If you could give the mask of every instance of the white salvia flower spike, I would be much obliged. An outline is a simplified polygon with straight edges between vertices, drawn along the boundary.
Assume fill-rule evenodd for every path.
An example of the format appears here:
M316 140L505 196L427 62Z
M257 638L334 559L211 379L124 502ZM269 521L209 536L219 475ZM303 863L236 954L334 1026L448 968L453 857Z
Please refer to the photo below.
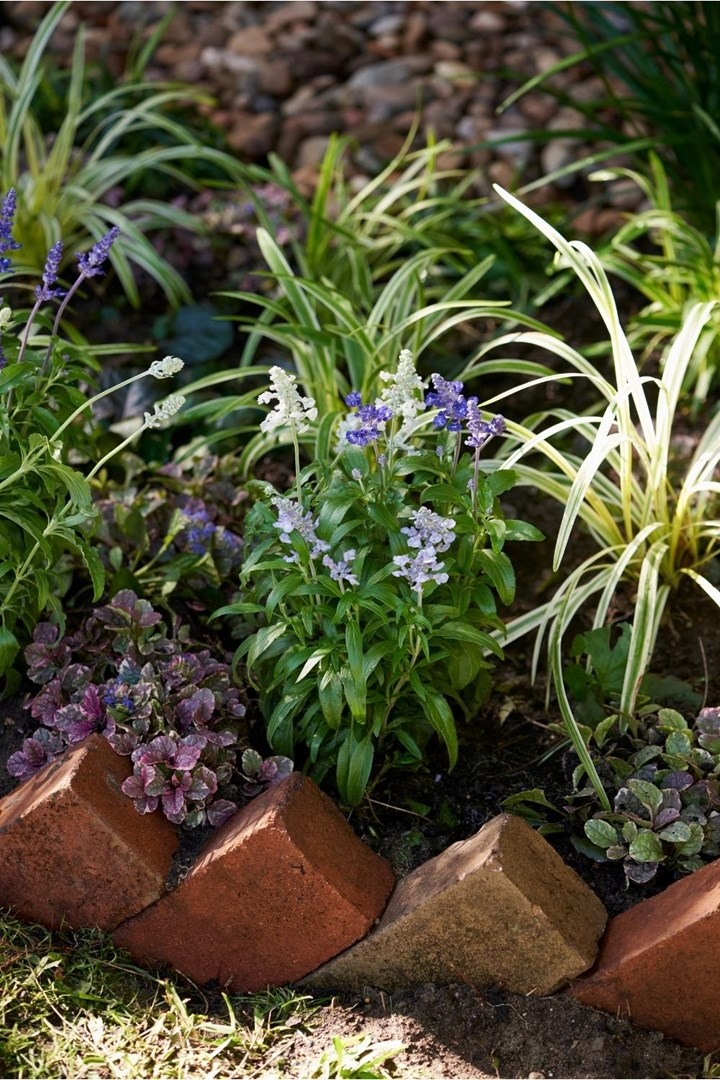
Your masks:
M270 433L280 428L292 427L298 435L308 430L317 417L317 409L314 400L299 393L295 376L276 366L270 369L269 373L271 388L258 396L258 404L270 404L274 399L278 402L259 426L264 433Z
M154 408L155 410L154 414L145 413L145 426L148 428L158 428L178 412L186 402L186 398L182 395L178 394L169 395L164 401L155 404Z
M9 324L12 314L11 308L7 306L0 308L0 330L2 330Z
M149 374L158 379L163 379L171 377L178 373L184 366L184 361L178 357L169 355L160 360L156 360L151 363L149 370Z

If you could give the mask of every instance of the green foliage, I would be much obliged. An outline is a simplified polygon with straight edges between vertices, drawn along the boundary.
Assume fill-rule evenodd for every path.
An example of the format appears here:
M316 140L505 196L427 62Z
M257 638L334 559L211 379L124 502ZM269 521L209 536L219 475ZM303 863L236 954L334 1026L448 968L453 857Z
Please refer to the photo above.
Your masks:
M679 872L692 872L720 855L720 709L703 709L691 728L679 712L661 708L655 713L645 713L642 738L635 741L634 753L620 753L618 746L605 758L612 774L613 804L611 810L596 812L584 824L584 833L589 843L579 845L584 852L598 859L622 860L626 876L630 881L643 884L654 877L660 864Z
M97 241L113 226L121 227L122 236L109 255L126 295L134 306L141 304L133 268L144 271L156 281L174 306L190 300L188 287L178 273L155 249L146 235L154 230L178 228L198 231L199 219L176 208L166 199L134 198L120 210L107 197L111 190L132 185L153 172L170 177L177 186L198 187L197 165L238 182L237 165L230 156L206 145L169 111L179 103L204 100L192 88L123 81L101 95L86 99L83 26L78 28L71 76L64 101L64 117L58 131L46 131L35 112L39 91L45 77L45 52L57 25L70 5L64 0L52 6L38 29L20 70L15 72L8 61L0 57L0 188L18 187L17 237L23 245L23 270L39 277L48 249L62 237L70 257L88 235ZM145 149L125 148L138 136L145 141Z
M631 216L598 254L606 270L620 277L644 296L648 303L629 323L628 339L632 347L641 349L644 358L663 348L679 331L694 302L714 302L720 295L720 241L712 243L707 234L696 228L673 209L666 173L657 156L650 155L651 177L625 169L605 170L592 178L603 182L618 177L628 178L639 186L650 208ZM684 383L684 390L692 390L696 408L706 400L710 387L717 378L720 365L720 310L715 307L698 340Z
M215 613L242 617L247 635L236 653L257 685L271 747L298 760L297 746L305 746L306 767L318 781L334 766L336 786L345 805L358 806L369 784L390 767L415 767L423 761L425 744L433 731L444 740L451 768L457 758L457 734L452 706L472 718L490 686L486 652L503 655L488 631L502 629L494 597L511 604L515 585L512 563L503 549L508 541L541 538L532 526L502 518L497 498L515 483L511 471L480 472L478 454L461 456L460 432L431 429L419 394L422 384L412 368L411 353L403 351L397 375L385 374L387 401L402 395L403 403L377 424L389 429L370 438L364 429L353 428L334 456L328 450L332 430L321 423L314 464L297 471L297 490L281 498L270 485L252 481L247 487L257 500L246 521L247 556L242 571L240 601ZM315 408L274 371L286 394L273 412L284 409L293 435L301 425L300 402L310 416ZM275 429L272 413L265 426Z
M137 967L126 954L115 948L110 937L94 930L50 932L0 913L0 1072L7 1076L28 1078L117 1076L140 1078L180 1077L196 1080L217 1076L267 1076L265 1064L276 1061L280 1046L311 1026L318 1007L310 997L284 988L246 996L219 993L209 998L180 976L163 978Z
M235 459L222 460L208 455L150 470L135 455L125 454L121 463L126 471L122 482L115 482L108 473L98 478L94 501L99 516L92 540L107 574L109 593L129 588L157 603L167 603L170 597L191 602L196 613L206 612L229 600L236 572L242 559L241 524L245 494L237 485Z
M386 1040L375 1043L370 1036L359 1036L347 1039L337 1036L332 1039L332 1047L321 1054L317 1062L306 1075L306 1080L390 1080L394 1073L384 1066L405 1049L404 1043L394 1040Z
M508 625L507 642L533 630L538 631L535 659L537 663L544 633L549 632L549 666L563 717L576 750L606 810L609 803L570 706L563 678L563 638L575 615L595 599L594 629L604 625L612 597L621 583L631 581L637 589L636 607L619 704L621 713L631 716L654 646L663 610L672 591L689 578L720 606L720 591L715 584L713 562L720 548L720 524L715 513L720 486L714 477L720 458L720 413L713 418L702 434L684 473L672 456L673 425L684 380L703 329L715 308L712 303L694 305L668 353L661 379L640 374L623 330L608 279L597 257L584 244L567 242L556 230L512 196L498 188L499 193L549 239L585 287L609 333L612 371L609 377L576 350L546 334L520 333L503 337L491 347L527 344L558 356L565 369L549 380L584 379L603 400L600 411L578 415L574 408L557 408L529 418L523 425L508 422L507 429L519 446L497 459L495 465L516 470L521 484L532 485L565 507L554 553L553 570L560 566L578 520L582 521L598 549L568 574L550 600ZM467 379L482 374L485 364L475 362L460 376ZM501 361L508 372L525 370L512 356ZM572 450L556 444L557 438L574 435ZM540 455L541 467L530 466L523 460L531 453Z
M254 309L236 320L247 335L239 366L192 382L187 391L204 394L226 384L268 374L261 360L270 349L275 356L281 352L328 423L350 390L360 391L366 401L378 392L378 372L390 366L403 343L424 360L457 329L482 320L492 328L499 321L542 329L538 322L511 309L507 300L470 300L480 283L489 283L496 261L492 244L469 239L478 217L463 201L467 175L446 195L441 185L456 176L437 169L436 158L443 145L400 157L354 196L342 172L342 143L331 141L313 201L305 201L277 161L273 181L287 185L306 219L288 253L274 235L277 225L259 197L255 199L260 223L256 240L266 264L265 291L222 293ZM250 475L256 462L275 444L266 435L253 433L252 393L205 400L188 415L209 425L222 423L225 429L198 438L195 450L251 433L238 462L244 476ZM266 171L248 170L250 180L270 182ZM502 237L502 258L509 259L514 245ZM504 236L496 217L488 216L488 229ZM303 440L309 448L315 435L312 426ZM487 289L495 298L499 289L497 280ZM445 357L441 365L446 372L453 362Z
M618 2L550 5L579 44L579 51L530 80L504 103L505 109L526 92L542 88L583 115L578 130L547 132L548 139L571 135L594 144L607 141L625 153L655 148L668 170L677 202L708 236L715 230L716 203L720 197L720 131L717 120L720 97L720 69L716 61L720 48L720 13L713 0L656 0L648 5L622 0ZM590 66L603 82L604 91L584 100L551 81L558 72L579 65ZM588 159L574 163L575 170L584 166Z
M2 342L6 363L0 371L0 431L2 438L0 462L0 677L10 690L18 679L13 667L16 656L44 610L51 611L61 627L65 622L61 598L71 581L69 553L81 559L91 580L94 600L101 596L106 576L100 558L89 542L89 528L96 516L89 482L111 457L147 427L155 427L166 411L164 406L145 419L122 444L114 446L86 473L71 463L71 454L83 462L93 455L94 441L87 415L93 404L107 395L150 374L163 378L183 365L173 357L153 364L148 370L90 398L77 388L84 381L87 365L85 355L52 338L44 354L24 345L29 337L29 323L19 332L7 307L2 312ZM183 399L168 399L179 405Z

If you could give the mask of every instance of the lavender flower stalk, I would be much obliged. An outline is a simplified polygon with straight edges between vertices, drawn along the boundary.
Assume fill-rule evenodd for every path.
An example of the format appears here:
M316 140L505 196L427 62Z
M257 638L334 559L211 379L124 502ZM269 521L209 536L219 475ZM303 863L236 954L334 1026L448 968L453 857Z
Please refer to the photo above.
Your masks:
M22 361L29 338L31 329L36 315L42 305L54 299L65 296L65 291L55 287L59 272L63 249L62 241L58 241L51 247L46 260L42 277L43 284L35 288L35 302L29 316L22 335L18 356L18 362Z
M12 188L7 192L0 210L0 273L5 272L11 269L11 260L4 256L4 252L20 249L22 245L13 239L12 231L16 209L16 190Z
M117 239L120 233L119 227L115 226L108 231L87 253L76 253L79 270L78 277L66 294L57 311L52 330L52 337L42 365L41 374L46 375L49 368L52 344L52 340L57 336L63 314L72 297L84 281L88 278L104 274L103 266L109 255L111 247Z

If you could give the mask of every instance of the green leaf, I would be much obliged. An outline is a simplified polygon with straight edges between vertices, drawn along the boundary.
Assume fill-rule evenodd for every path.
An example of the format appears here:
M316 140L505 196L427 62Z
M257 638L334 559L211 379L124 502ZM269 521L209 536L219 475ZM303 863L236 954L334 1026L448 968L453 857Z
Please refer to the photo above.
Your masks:
M4 674L11 668L16 657L20 649L20 644L14 634L5 627L3 625L0 629L0 674Z
M545 795L543 789L537 788L533 788L518 793L503 799L502 805L504 809L511 809L524 803L529 802L545 807L559 814L557 806L550 802Z
M679 844L677 848L678 853L684 856L692 856L701 852L704 845L704 834L702 826L698 823L692 822L689 826L691 834L690 838L685 842Z
M264 627L257 631L250 640L247 663L249 668L253 667L258 659L262 658L263 653L268 650L271 645L283 637L286 631L285 625L281 623L273 626Z
M692 752L692 742L688 734L682 731L673 731L668 737L665 744L665 750L666 754L683 759L687 759Z
M600 819L594 818L585 822L584 829L585 834L590 841L598 847L604 850L618 844L618 836L617 829L607 821Z
M421 702L426 717L433 728L442 738L448 751L449 762L451 770L457 762L458 747L457 740L457 733L453 716L449 706L444 696L426 688L425 699Z
M323 716L329 726L335 731L339 728L342 716L344 697L342 680L339 674L331 669L323 673L318 683L318 696Z
M503 650L495 639L488 634L465 623L451 621L445 623L432 631L432 638L466 641L480 646L487 651L491 652L499 658L503 659Z
M363 677L363 646L362 635L358 624L354 619L349 621L346 627L345 638L349 665L353 679L358 683Z
M359 741L351 729L347 735L339 751L336 772L338 788L342 801L352 807L359 805L364 795L372 768L374 753L371 735L367 735Z
M524 521L515 519L505 519L506 530L505 537L506 541L541 541L545 539L545 535L538 529L534 526Z
M105 572L103 564L98 551L85 542L78 539L76 543L81 555L90 575L93 587L93 600L96 601L102 597L105 583Z
M662 804L663 796L661 790L653 784L649 782L635 779L630 779L627 783L628 787L641 803L649 810L651 817L655 817Z
M503 603L507 605L512 603L515 593L515 576L513 566L506 554L489 550L482 550L476 553L476 558L480 566L488 576Z
M681 821L675 821L665 828L658 834L661 840L676 843L683 844L692 839L692 833L689 825Z
M629 853L632 858L641 863L659 863L665 859L662 843L658 836L649 829L640 829L637 836L629 845Z

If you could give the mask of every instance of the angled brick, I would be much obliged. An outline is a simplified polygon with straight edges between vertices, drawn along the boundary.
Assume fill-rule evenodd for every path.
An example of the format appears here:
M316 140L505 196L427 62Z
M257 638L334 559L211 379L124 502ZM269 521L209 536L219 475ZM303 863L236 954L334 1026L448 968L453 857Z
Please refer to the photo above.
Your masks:
M709 1053L720 1048L720 964L720 859L674 883L661 894L641 902L611 920L594 969L567 990L579 1001L629 1018L638 1026L660 1031L681 1042Z
M303 982L313 990L360 990L365 986L376 986L391 990L432 981L465 981L480 987L494 985L510 991L548 993L566 983L592 965L607 915L601 902L540 835L518 817L503 814L488 823L470 839L457 843L400 881L377 928L361 942L320 969Z
M174 891L115 931L115 940L141 962L166 962L201 984L213 980L234 990L248 992L297 980L365 934L380 915L395 881L388 863L360 841L332 802L308 779L297 772L250 803L224 825Z
M108 931L161 896L177 843L175 830L160 814L141 816L119 787L131 772L130 759L117 755L101 735L93 735L35 774L0 801L0 906L10 908L22 917L48 926L97 927Z

